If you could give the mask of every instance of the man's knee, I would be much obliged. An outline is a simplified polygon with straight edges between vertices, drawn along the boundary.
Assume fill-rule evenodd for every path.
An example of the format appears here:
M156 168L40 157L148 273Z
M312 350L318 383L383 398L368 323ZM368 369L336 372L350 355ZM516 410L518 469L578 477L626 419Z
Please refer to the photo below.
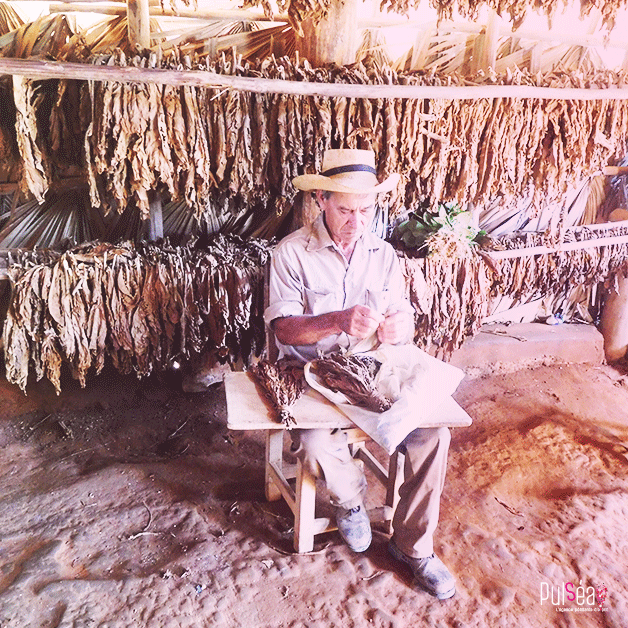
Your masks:
M451 439L450 429L446 427L440 427L438 428L419 428L410 433L402 443L401 446L402 451L407 450L408 447L423 447L438 448L448 450Z

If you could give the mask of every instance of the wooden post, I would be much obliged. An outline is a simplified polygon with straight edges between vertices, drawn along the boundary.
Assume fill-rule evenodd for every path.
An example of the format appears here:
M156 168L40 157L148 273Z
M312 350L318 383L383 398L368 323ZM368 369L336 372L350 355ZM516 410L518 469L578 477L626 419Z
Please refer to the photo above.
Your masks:
M149 213L148 238L151 242L163 238L164 234L163 221L162 204L161 195L158 193L154 193L149 200Z
M611 287L606 293L600 323L600 330L604 339L604 348L606 359L610 362L617 361L625 357L628 351L628 278L621 274L616 277L616 290ZM621 221L628 219L628 212L624 209L616 209L609 217L611 221Z
M143 49L150 48L149 0L127 0L128 35L131 46L138 46Z
M335 63L339 65L347 65L355 62L359 43L358 32L358 7L362 0L332 0L327 16L316 25L309 19L302 23L303 37L297 37L297 48L301 57L306 58L314 67L329 63Z

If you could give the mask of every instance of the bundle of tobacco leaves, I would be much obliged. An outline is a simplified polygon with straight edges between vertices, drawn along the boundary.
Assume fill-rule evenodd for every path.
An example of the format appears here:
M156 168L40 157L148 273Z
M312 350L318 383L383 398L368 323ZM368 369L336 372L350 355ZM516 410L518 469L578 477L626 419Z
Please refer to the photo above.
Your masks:
M303 369L299 366L284 359L280 359L274 363L267 360L261 360L251 367L251 371L278 413L280 421L290 429L297 424L291 409L304 391Z
M334 353L313 361L313 367L316 375L322 379L326 386L335 392L342 392L352 404L360 406L376 412L384 412L392 406L392 401L380 394L375 387L375 376L379 368L379 363L369 356L351 355L345 355L338 353Z
M119 372L126 374L135 372L139 378L167 368L176 360L182 361L206 349L215 349L224 361L248 363L264 347L263 300L264 267L270 255L269 242L218 236L203 249L194 245L179 247L144 243L136 246L129 242L117 244L87 243L56 256L37 251L19 255L9 268L12 291L3 333L6 378L25 391L29 373L34 371L38 380L46 376L60 393L62 364L67 364L83 387L89 373L99 374L108 358Z

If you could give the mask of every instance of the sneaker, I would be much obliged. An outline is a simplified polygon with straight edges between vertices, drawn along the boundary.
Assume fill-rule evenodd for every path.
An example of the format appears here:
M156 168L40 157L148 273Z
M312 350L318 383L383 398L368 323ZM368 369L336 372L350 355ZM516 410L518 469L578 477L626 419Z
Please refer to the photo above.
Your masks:
M351 509L337 508L336 515L336 521L339 533L350 548L355 552L363 552L367 550L371 544L372 536L370 522L368 515L363 504L361 504Z
M410 566L414 574L416 585L433 596L439 599L447 599L451 597L455 594L455 581L452 575L447 568L438 557L434 553L430 556L421 558L414 558L407 555L401 551L391 538L388 547L392 556Z

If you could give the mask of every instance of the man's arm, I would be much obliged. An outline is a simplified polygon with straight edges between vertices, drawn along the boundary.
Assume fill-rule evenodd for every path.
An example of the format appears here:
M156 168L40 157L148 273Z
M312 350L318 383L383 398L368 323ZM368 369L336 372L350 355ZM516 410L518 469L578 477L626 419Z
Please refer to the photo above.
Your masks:
M314 316L303 315L278 318L273 321L273 330L278 341L285 345L312 345L329 336L345 332L349 335L361 338L366 338L373 334L384 321L384 317L365 305L357 305L346 310L336 311Z

